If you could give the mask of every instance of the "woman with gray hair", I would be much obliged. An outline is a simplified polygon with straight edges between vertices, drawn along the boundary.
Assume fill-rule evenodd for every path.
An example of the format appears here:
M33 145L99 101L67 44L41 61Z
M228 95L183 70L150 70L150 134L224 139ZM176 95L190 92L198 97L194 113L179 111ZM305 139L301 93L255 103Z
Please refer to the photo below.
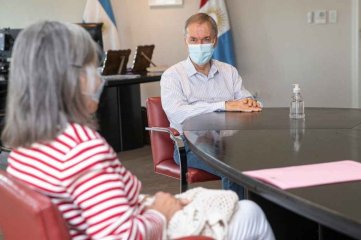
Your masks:
M17 38L14 46L11 65L6 113L6 121L2 136L3 143L12 148L8 161L9 165L6 171L39 192L49 197L59 209L67 223L71 237L77 239L162 239L167 223L174 214L188 203L169 194L161 192L156 193L153 202L146 207L141 202L141 182L120 164L116 154L107 142L95 131L96 125L93 115L97 108L104 83L97 73L97 61L96 46L87 32L77 25L46 21L34 24L23 30ZM239 232L258 239L272 239L272 232L261 210L249 201L243 205L242 216L238 217L239 223L233 225L234 233Z

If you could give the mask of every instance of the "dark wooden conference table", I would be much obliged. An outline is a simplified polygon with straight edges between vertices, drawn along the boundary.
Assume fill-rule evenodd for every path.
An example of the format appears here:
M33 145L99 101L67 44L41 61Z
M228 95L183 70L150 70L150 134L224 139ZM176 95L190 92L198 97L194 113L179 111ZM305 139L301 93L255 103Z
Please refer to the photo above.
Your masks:
M361 181L357 181L285 190L270 185L242 174L243 171L300 165L345 160L353 160L361 162L361 109L307 108L305 120L289 120L287 108L265 108L262 112L256 113L224 112L215 112L197 116L186 120L184 124L184 134L193 152L212 167L246 188L248 198L257 202L265 212L271 224L277 239L361 239Z

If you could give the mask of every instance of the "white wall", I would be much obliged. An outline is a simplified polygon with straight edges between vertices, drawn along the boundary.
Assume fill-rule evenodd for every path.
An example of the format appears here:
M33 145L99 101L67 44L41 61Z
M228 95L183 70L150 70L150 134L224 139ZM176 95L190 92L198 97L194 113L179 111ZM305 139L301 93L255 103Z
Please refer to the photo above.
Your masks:
M352 99L356 91L352 92L352 53L351 45L352 39L351 28L352 0L225 0L228 6L234 38L237 62L237 66L243 78L248 89L259 94L266 106L287 106L290 99L291 84L297 82L301 84L307 106L348 107L354 106ZM150 8L147 0L113 0L114 13L117 19L122 48L131 48L133 52L137 45L146 44L156 44L153 61L161 65L165 64L171 65L183 59L187 56L183 40L183 24L187 18L198 10L200 0L184 0L183 7L163 8ZM80 22L86 0L71 1L67 0L60 1L50 0L1 0L0 15L0 27L23 27L39 19L54 19L72 22ZM306 23L306 12L318 9L336 9L338 13L338 24L317 25ZM159 94L159 83L142 84L142 103L146 97Z
M16 0L0 0L0 27L24 28L26 26L34 22L41 20L55 20L71 22L82 22L82 15L86 0Z
M114 7L118 25L118 30L120 33L121 48L129 48L132 50L131 57L133 57L134 51L137 45L150 44L155 44L155 50L152 58L156 64L170 66L186 58L187 52L183 37L183 29L185 20L194 13L196 13L199 7L199 0L184 0L183 6L179 7L156 7L150 8L148 4L148 0L118 0L112 2ZM142 104L144 105L146 97L160 95L159 81L153 83L141 84L141 88Z
M350 107L352 102L351 75L351 0L273 0L269 1L255 0L227 0L234 36L238 68L245 81L247 88L254 92L258 92L266 106L287 106L290 99L291 83L300 83L307 106L338 107ZM338 24L307 24L306 19L307 11L322 9L329 10L335 8L338 12Z
M231 20L232 29L234 37L237 65L248 89L253 92L257 92L266 106L288 106L292 87L292 83L300 83L307 106L334 107L352 107L352 90L351 15L351 0L226 0ZM189 0L184 0L184 6L179 8L149 8L147 0L121 0L116 3L118 7L118 23L123 24L119 29L124 40L122 46L134 49L137 44L145 44L152 43L156 45L154 59L156 63L172 65L186 57L186 49L183 42L183 23L190 15L198 10L199 1ZM306 23L306 12L318 9L336 9L338 13L338 23L321 25ZM159 83L142 85L142 95L143 101L148 96L159 95Z
M353 0L354 4L352 5L357 5L358 7L357 16L353 16L357 18L356 25L357 25L355 30L354 28L353 31L357 31L354 36L355 36L355 42L357 42L358 54L357 58L357 62L356 66L358 66L357 76L357 80L354 80L357 84L356 83L357 87L356 91L358 92L358 96L354 96L355 101L356 103L357 101L359 109L361 106L361 60L360 62L361 58L361 1L357 0ZM357 24L358 22L358 26Z

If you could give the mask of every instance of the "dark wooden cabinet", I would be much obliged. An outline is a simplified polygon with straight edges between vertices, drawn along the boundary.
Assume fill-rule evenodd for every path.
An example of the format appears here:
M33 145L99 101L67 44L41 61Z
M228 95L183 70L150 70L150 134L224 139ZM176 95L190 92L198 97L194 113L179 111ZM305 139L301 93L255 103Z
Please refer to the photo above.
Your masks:
M107 83L101 98L97 115L99 126L99 132L117 152L138 148L143 146L144 140L144 128L140 97L140 83L144 83L158 81L160 80L160 75L152 76L142 75L138 77L126 79L107 78Z
M107 77L105 88L100 100L97 116L100 133L114 149L117 152L138 148L143 146L144 139L144 125L142 116L142 112L140 96L140 84L143 83L159 81L161 76L159 75L152 76L144 75L129 75L129 77ZM2 116L5 106L6 93L7 85L7 81L0 81L0 121L2 121Z

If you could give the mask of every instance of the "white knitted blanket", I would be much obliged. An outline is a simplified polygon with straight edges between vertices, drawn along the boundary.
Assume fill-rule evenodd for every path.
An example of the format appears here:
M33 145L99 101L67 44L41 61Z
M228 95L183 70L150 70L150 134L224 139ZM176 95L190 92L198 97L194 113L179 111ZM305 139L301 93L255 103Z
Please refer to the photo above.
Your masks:
M168 224L167 231L167 235L168 239L173 239L193 235L202 235L211 237L218 240L222 240L226 238L227 234L228 224L238 205L238 198L237 194L229 190L212 190L199 187L187 191L176 196L176 197L191 200L191 202L181 210L175 213Z

